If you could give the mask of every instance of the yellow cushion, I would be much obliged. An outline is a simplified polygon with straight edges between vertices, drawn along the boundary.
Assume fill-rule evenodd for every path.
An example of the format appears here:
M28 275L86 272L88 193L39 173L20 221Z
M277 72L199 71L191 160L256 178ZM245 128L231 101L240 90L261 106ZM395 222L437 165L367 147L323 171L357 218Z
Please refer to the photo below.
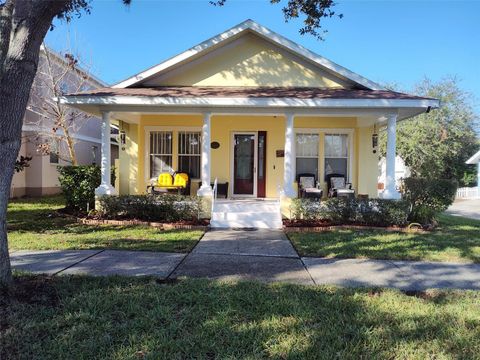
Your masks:
M157 185L157 186L162 187L166 187L171 186L173 185L173 181L172 176L168 173L162 173L158 176Z
M185 188L187 187L188 181L189 179L188 174L184 173L176 173L174 177L174 181L173 185L178 187Z

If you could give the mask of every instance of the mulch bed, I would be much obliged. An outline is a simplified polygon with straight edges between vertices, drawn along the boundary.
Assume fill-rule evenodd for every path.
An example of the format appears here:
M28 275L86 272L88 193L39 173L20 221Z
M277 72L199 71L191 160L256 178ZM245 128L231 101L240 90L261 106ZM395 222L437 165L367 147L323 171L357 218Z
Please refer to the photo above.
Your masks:
M79 218L77 221L83 224L88 225L105 225L128 226L137 225L144 226L148 226L158 228L162 230L177 230L181 229L190 230L201 230L205 231L208 227L209 223L209 220L201 220L193 222L189 222L185 221L173 223L152 222L136 220L111 220L97 219Z
M394 232L403 232L407 233L411 232L420 233L425 233L429 231L421 228L415 228L392 226L369 226L361 224L353 224L343 225L333 224L330 222L318 220L319 221L303 220L283 220L283 228L285 232L324 232L336 230L380 230Z

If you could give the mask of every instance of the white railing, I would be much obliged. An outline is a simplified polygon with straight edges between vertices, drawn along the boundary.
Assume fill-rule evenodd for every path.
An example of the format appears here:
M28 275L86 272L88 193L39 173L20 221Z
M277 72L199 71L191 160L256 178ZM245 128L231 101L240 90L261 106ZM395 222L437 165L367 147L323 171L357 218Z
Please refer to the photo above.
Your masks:
M213 188L212 204L211 209L212 214L213 214L215 202L217 197L217 194L218 180L219 179L215 178Z
M480 192L479 187L464 187L462 188L458 188L457 191L456 198L459 199L473 199L480 198Z

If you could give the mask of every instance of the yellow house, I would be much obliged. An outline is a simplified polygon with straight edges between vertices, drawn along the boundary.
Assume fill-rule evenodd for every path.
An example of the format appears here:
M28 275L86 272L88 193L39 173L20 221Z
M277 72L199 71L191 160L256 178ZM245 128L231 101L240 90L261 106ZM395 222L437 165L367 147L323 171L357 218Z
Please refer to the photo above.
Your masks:
M60 101L103 118L102 186L96 192L100 195L116 193L109 183L109 123L117 123L124 137L119 156L119 194L144 194L151 179L163 172L187 172L192 179L190 192L214 201L211 183L228 184L228 199L281 199L283 204L297 196L297 175L304 173L313 174L326 197L328 174L339 174L352 184L355 193L377 198L377 174L378 158L372 140L381 128L386 127L388 136L387 157L387 178L384 191L380 195L386 198L399 198L395 186L395 142L397 122L439 106L439 101L391 91L291 41L250 19L180 54L110 87L64 96Z

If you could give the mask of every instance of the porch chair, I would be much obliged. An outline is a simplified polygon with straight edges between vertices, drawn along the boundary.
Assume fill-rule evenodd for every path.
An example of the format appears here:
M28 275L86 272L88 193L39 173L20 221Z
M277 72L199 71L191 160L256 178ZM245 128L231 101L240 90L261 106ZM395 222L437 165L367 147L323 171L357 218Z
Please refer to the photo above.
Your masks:
M173 177L170 173L161 173L158 178L153 180L153 181L147 188L147 192L153 194L160 194L169 192L176 191L180 194L188 194L190 187L190 181L188 173L174 173Z
M325 176L327 182L328 192L328 197L342 197L351 198L355 197L355 191L352 187L352 183L347 183L344 175L340 174L332 173Z
M302 173L297 176L298 190L298 194L300 198L306 198L321 199L323 195L323 191L320 186L316 178L315 174L307 173Z

